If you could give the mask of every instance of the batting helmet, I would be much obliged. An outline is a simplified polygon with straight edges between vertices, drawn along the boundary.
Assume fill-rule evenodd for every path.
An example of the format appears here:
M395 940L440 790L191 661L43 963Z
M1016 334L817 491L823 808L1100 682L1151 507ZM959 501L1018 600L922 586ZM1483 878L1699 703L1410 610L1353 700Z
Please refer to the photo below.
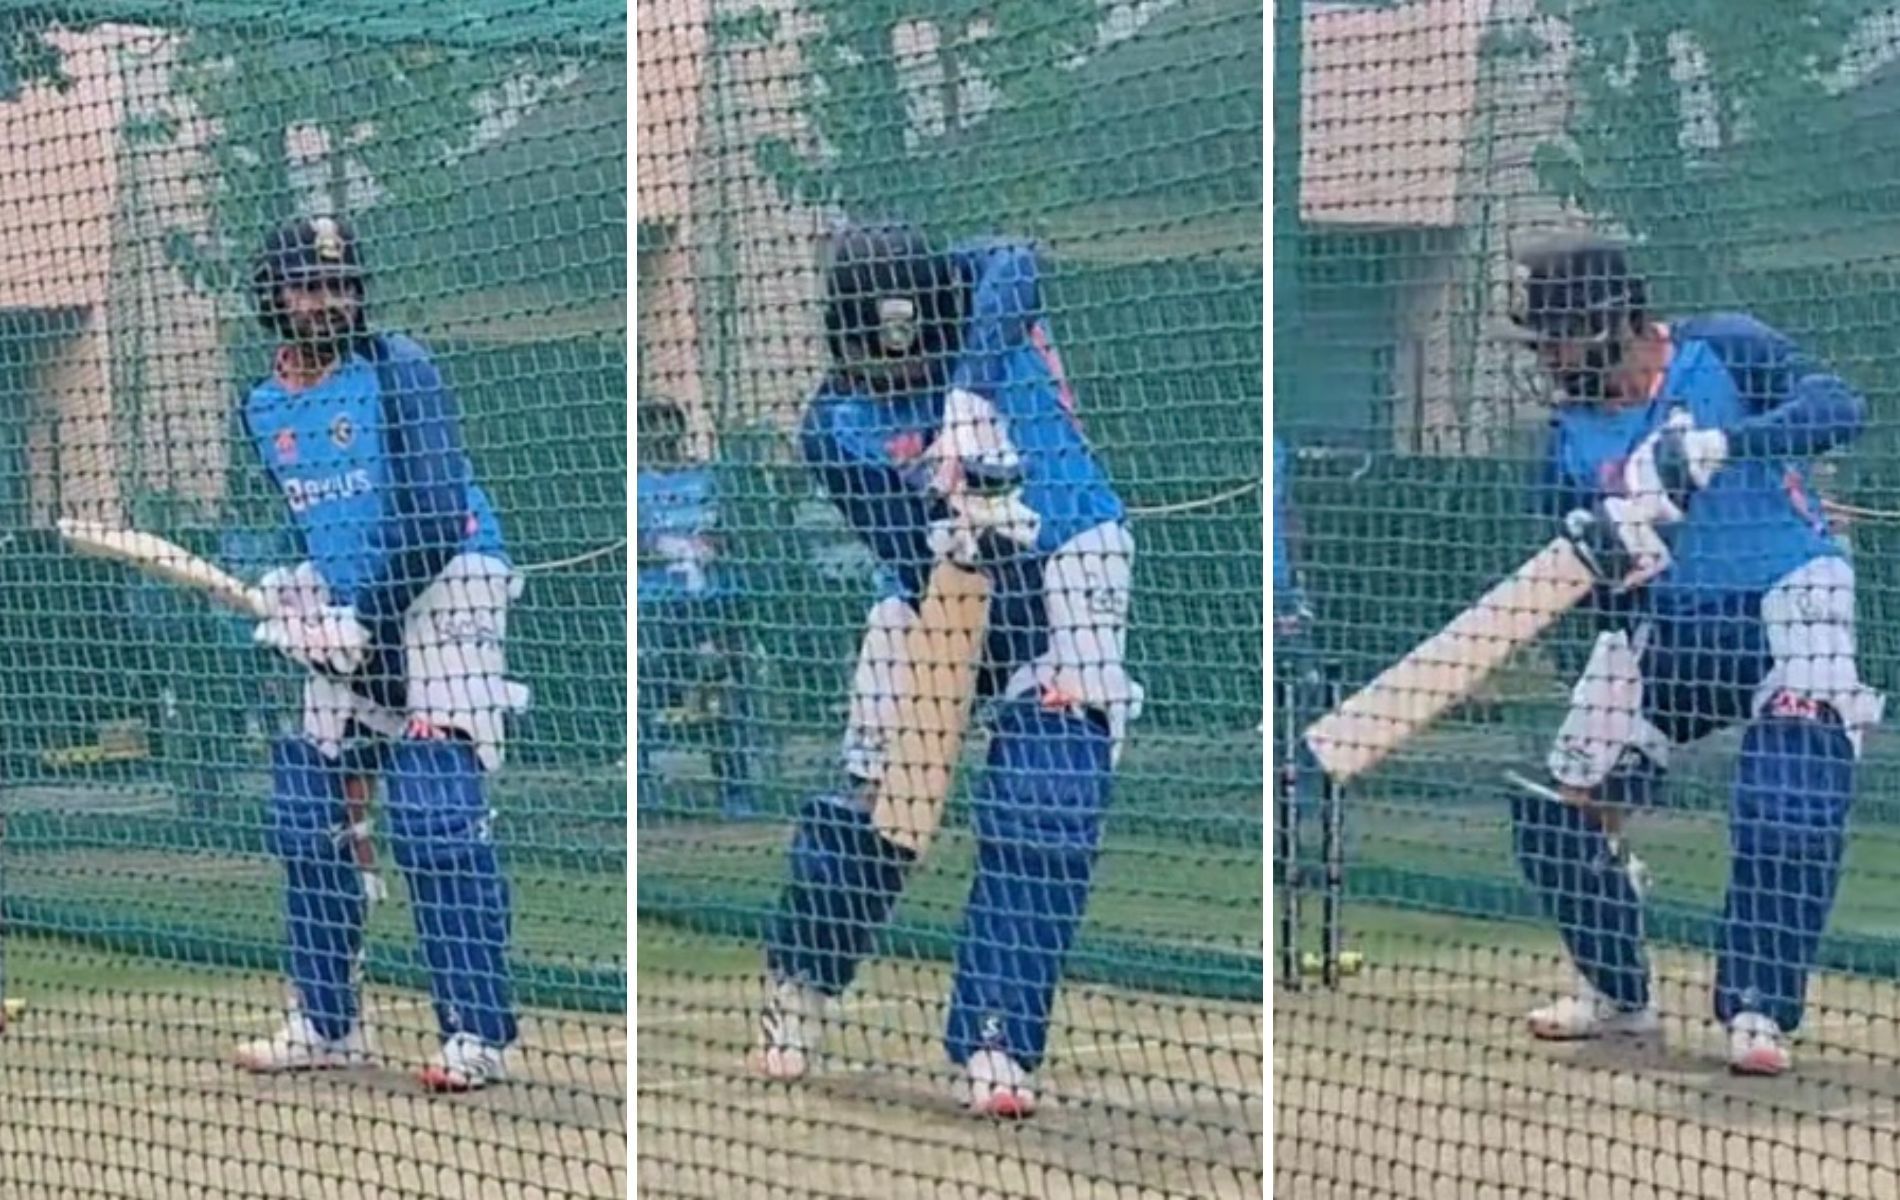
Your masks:
M283 285L333 280L341 282L361 301L366 277L355 233L347 221L329 215L297 220L271 232L265 240L253 271L253 293L260 320L268 330L290 337L291 333L279 294Z
M1622 317L1633 326L1640 327L1646 314L1646 282L1631 270L1625 248L1617 242L1590 234L1544 242L1526 249L1517 256L1521 286L1513 314L1514 323L1537 336L1588 340L1607 336Z
M909 224L844 227L833 234L827 247L825 326L830 357L841 372L879 392L904 387L939 386L959 348L966 284L950 256L933 252L922 234Z
M1625 336L1644 327L1647 319L1646 283L1630 266L1625 246L1611 239L1585 234L1553 239L1527 248L1516 255L1517 284L1511 317L1514 324L1533 342L1580 342L1586 347L1580 362L1559 373L1558 382L1573 398L1599 399L1606 374L1621 362Z

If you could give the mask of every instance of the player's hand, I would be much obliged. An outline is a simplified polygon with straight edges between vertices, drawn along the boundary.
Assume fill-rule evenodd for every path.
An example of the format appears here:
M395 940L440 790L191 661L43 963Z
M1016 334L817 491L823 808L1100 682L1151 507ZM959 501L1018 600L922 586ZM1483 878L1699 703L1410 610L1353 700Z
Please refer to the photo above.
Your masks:
M314 564L307 561L293 568L279 567L268 572L259 580L258 588L273 615L295 615L315 612L331 604L327 584Z
M1717 472L1726 464L1729 454L1729 438L1722 430L1689 427L1665 429L1658 438L1655 450L1655 464L1662 488L1673 496L1681 496L1685 505L1689 494L1707 487Z
M934 522L927 533L931 549L938 558L973 568L1020 552L1034 545L1040 533L1040 515L1023 500L1024 473L1021 459L1009 437L1006 422L985 397L963 389L952 389L946 397L943 430L934 447L933 490L944 499L949 516Z
M1662 428L1641 442L1626 463L1624 475L1625 493L1634 500L1656 502L1663 521L1680 521L1694 493L1706 487L1730 456L1728 438L1721 430L1697 428L1686 410L1676 409Z
M1653 499L1646 500L1623 497L1608 497L1592 508L1574 510L1563 519L1563 531L1582 561L1598 580L1620 593L1639 588L1663 573L1672 561L1671 552L1656 528L1660 507Z
M259 623L253 634L255 642L278 650L304 666L349 676L359 670L368 658L371 640L369 632L358 619L353 608L325 605L309 611L280 610L279 614Z

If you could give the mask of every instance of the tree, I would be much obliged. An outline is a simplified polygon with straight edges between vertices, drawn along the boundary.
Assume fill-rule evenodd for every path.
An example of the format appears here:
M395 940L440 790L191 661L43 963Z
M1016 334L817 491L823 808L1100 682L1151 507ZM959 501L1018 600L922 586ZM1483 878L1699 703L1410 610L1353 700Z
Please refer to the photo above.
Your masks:
M970 0L817 0L806 7L823 32L804 40L802 111L818 150L810 154L782 136L761 140L756 159L787 195L802 204L876 214L901 206L913 218L936 225L966 222L974 211L1033 208L1033 197L1018 193L1039 187L1038 171L1025 169L1040 131L1066 129L1079 92L1067 67L1095 49L1102 10L1094 0L1055 0L997 5ZM714 27L715 65L725 53L771 39L777 22L761 10L752 17ZM967 133L984 121L1016 121L1023 132L1018 138L972 139ZM1018 160L1007 165L992 160L1006 151Z
M1727 0L1679 0L1664 5L1625 0L1540 0L1539 13L1551 34L1567 33L1571 52L1566 75L1575 102L1563 142L1540 147L1538 169L1543 185L1584 210L1615 223L1643 244L1644 262L1659 279L1680 279L1704 303L1731 299L1744 245L1776 233L1776 226L1811 197L1814 182L1838 170L1837 149L1815 134L1814 115L1829 105L1829 81L1840 75L1859 23L1886 6L1862 0L1793 0L1740 4ZM1561 38L1549 35L1532 43L1533 52L1550 52Z

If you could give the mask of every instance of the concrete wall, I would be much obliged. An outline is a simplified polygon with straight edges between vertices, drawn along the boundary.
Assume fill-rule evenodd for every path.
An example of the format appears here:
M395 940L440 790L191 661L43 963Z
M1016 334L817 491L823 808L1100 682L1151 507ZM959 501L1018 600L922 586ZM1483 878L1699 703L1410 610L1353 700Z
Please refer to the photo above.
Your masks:
M812 18L790 0L663 0L638 5L642 80L637 219L664 222L671 231L638 316L642 388L682 404L696 454L710 454L715 429L765 420L789 429L823 369L818 320L820 288L818 257L825 219L819 210L795 203L759 168L753 153L767 139L786 139L800 154L817 152L800 114L808 79L800 46L818 33ZM717 15L741 15L762 7L777 18L770 41L719 52L708 37L708 23Z
M29 316L27 366L15 376L25 393L11 401L0 419L25 422L29 520L42 525L64 515L121 523L129 519L124 490L161 491L210 507L225 493L225 416L230 394L215 300L196 291L164 256L164 241L172 232L204 229L210 216L200 174L207 131L169 96L169 69L178 44L166 33L129 26L103 26L82 34L54 34L71 89L33 86L0 111L0 308ZM135 145L122 136L128 116L160 115L181 119L178 139Z
M703 84L710 13L709 0L643 0L635 6L638 59L635 221L666 227L658 264L641 263L639 275L652 281L645 286L636 314L635 329L640 399L668 398L680 406L694 432L702 439L708 427L700 368L700 297L692 247L697 237L693 205L695 177L701 167L704 96Z

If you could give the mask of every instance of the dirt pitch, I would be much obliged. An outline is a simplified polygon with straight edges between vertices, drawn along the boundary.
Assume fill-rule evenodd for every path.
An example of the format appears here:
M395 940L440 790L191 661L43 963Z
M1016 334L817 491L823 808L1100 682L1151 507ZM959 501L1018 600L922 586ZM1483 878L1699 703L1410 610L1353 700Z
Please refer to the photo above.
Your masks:
M115 982L105 973L95 987L36 986L32 951L9 946L12 987L30 995L31 1009L0 1041L0 1196L13 1200L538 1200L626 1196L625 1021L617 1017L527 1011L512 1081L483 1093L461 1098L427 1097L406 1073L432 1042L433 1019L424 998L411 993L375 993L368 1000L385 1068L260 1080L227 1065L234 1038L268 1031L280 1017L281 990L269 980L176 973L177 985Z
M879 963L867 966L826 1038L828 1055L801 1085L775 1085L753 1079L743 1070L759 994L756 974L641 971L638 981L636 1111L639 1196L644 1200L888 1200L892 1197L950 1200L1243 1200L1263 1195L1262 1033L1259 1007L1102 989L1066 988L1058 1004L1049 1061L1040 1077L1044 1108L1030 1123L1004 1125L971 1118L956 1107L939 1040L948 989L948 974L937 966Z
M1570 984L1556 955L1491 948L1400 965L1375 953L1366 971L1335 992L1275 993L1273 1017L1274 1195L1309 1200L1897 1200L1900 1192L1900 990L1890 984L1830 975L1816 979L1792 1074L1772 1081L1731 1077L1710 1011L1708 955L1659 954L1664 1037L1648 1044L1553 1046L1534 1043L1523 1030L1523 1014Z

